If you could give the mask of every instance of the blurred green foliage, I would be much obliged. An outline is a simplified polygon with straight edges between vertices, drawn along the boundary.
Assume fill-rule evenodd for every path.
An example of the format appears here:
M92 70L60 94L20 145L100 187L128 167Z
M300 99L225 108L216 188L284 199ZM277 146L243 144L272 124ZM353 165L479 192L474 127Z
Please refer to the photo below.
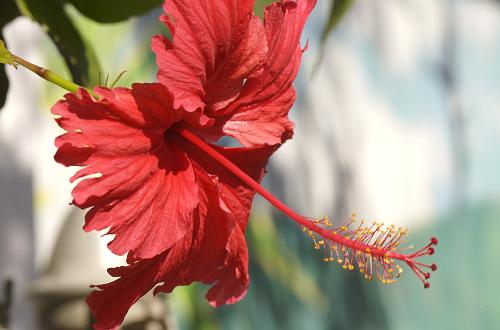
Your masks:
M164 2L160 0L82 0L65 0L70 3L85 16L97 22L104 23L113 23L123 21L133 16L142 15L154 8L159 6Z
M19 12L14 2L9 0L2 0L0 3L0 39L4 40L3 36L2 31L5 25L11 21L19 15ZM6 98L9 84L4 68L0 68L0 110L5 103Z

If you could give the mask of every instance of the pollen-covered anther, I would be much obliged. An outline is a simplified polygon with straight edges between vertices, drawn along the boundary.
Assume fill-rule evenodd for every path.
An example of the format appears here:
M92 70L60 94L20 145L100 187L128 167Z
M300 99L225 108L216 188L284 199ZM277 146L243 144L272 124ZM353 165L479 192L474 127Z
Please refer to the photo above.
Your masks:
M329 220L328 216L326 216L320 219L314 219L312 220L314 224L321 225L328 227L334 226L333 225L333 223Z
M398 246L405 241L408 229L391 225L387 226L380 222L374 222L366 226L363 221L356 221L354 215L343 225L334 227L327 217L311 221L314 225L304 229L313 241L315 249L323 249L323 261L328 262L336 262L344 269L353 271L355 263L366 279L371 280L375 275L383 284L393 284L403 272L402 267L394 262L398 260L406 263L423 283L426 288L430 286L427 280L431 277L430 272L437 270L437 264L428 265L417 260L421 257L435 254L435 246L438 241L433 237L428 245L413 253L403 254L397 251Z

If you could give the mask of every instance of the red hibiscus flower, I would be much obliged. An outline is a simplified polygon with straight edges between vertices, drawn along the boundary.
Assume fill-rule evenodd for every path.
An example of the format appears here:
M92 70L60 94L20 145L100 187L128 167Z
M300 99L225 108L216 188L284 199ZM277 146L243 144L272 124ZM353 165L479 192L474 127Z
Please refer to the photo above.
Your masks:
M170 292L177 286L198 281L213 285L206 296L213 306L236 302L244 296L249 285L247 248L244 235L255 190L222 163L216 161L210 153L217 154L254 182L261 181L268 158L277 147L292 135L293 124L286 118L296 96L292 84L297 73L302 52L299 41L304 22L315 4L315 0L281 1L266 8L264 24L253 13L253 1L228 0L220 1L193 0L188 1L166 0L164 20L173 36L172 42L163 37L156 37L152 43L158 57L160 84L134 84L131 89L119 88L95 88L93 97L83 89L76 94L69 94L51 109L58 123L67 133L57 138L57 161L67 166L83 166L70 180L82 179L73 190L74 205L91 210L86 214L85 231L109 229L108 233L115 236L108 246L116 254L127 254L128 266L110 270L110 274L120 278L90 294L88 302L97 320L95 329L106 329L118 326L132 304L156 285L155 291ZM244 147L224 148L209 144L224 136L233 136Z

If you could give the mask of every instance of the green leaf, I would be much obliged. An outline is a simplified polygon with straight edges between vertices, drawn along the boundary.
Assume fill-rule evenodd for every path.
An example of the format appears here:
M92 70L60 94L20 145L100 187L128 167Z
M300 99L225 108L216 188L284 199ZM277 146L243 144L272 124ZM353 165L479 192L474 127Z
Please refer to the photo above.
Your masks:
M14 0L1 0L0 3L0 29L1 29L8 23L15 18L20 15L15 3Z
M160 6L163 2L163 0L63 0L75 6L82 14L95 21L103 23L110 23L122 21L134 16L144 14L156 7Z
M6 99L9 86L8 78L7 77L4 68L0 68L0 110L4 106Z
M15 65L14 61L10 53L6 48L5 43L0 38L0 63L5 64L11 65Z
M100 69L95 55L90 45L86 44L70 18L64 10L64 5L56 0L16 0L19 9L23 14L32 18L44 27L57 47L59 51L64 58L74 82L82 86L90 87L98 84L98 78Z
M20 14L13 0L0 0L0 39L4 39L3 38L1 31L5 25L15 18L20 15ZM0 110L4 106L6 99L7 91L8 93L9 84L4 68L0 68ZM12 64L12 59L9 52L5 55L6 50L3 41L0 47L0 58L4 58L0 62L10 64Z

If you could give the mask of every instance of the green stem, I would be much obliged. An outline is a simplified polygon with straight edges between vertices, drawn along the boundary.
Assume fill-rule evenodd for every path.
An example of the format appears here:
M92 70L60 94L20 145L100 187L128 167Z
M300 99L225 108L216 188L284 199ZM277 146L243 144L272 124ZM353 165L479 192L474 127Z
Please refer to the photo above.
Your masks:
M74 93L79 89L83 87L73 82L68 80L57 74L44 68L40 67L25 60L11 53L11 56L15 63L22 66L36 74L42 78L70 92Z

